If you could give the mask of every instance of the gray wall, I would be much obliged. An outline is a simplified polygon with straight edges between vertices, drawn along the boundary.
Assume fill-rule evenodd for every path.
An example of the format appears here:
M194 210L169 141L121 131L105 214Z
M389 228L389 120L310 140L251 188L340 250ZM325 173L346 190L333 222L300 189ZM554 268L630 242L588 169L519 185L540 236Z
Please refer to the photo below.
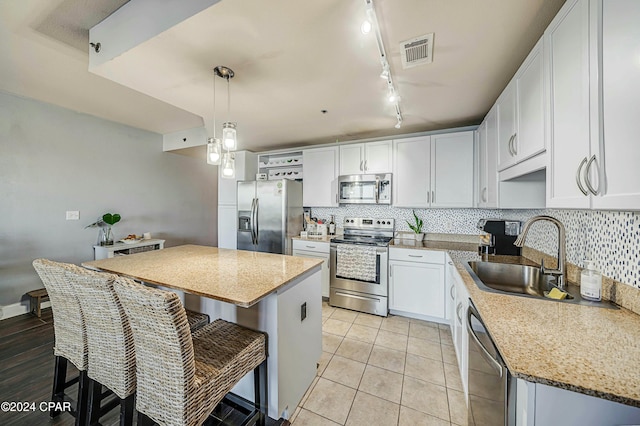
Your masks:
M120 213L123 219L113 227L115 239L134 233L151 232L153 237L166 239L165 247L189 243L217 245L217 168L191 157L162 152L162 136L36 101L0 92L0 307L20 302L25 292L42 286L31 264L33 259L43 257L59 261L78 263L93 259L93 246L97 241L98 229L83 229L105 212ZM66 210L80 210L80 221L65 221Z

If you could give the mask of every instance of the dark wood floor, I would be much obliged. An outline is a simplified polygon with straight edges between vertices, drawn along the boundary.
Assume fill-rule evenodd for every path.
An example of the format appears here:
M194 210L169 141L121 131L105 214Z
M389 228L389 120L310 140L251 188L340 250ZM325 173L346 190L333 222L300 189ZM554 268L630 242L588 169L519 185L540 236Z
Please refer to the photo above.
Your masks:
M0 402L9 401L23 401L39 403L51 401L51 394L54 362L53 347L54 341L53 320L51 309L44 309L41 318L28 314L0 321ZM0 426L17 425L73 425L75 420L69 413L63 413L54 419L50 418L48 413L37 410L20 413L9 413L0 411ZM219 410L223 419L215 424L235 424L240 414L227 406ZM101 418L100 423L104 426L119 424L118 408ZM269 419L267 426L289 424L282 420L276 421ZM70 362L69 377L78 373ZM74 386L68 390L69 395L75 396L78 389Z

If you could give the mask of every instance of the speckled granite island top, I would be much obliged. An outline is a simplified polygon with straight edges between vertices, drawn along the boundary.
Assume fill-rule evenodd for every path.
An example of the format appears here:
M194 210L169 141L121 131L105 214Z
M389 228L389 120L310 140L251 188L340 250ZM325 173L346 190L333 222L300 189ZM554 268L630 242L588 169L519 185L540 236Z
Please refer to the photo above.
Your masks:
M85 262L83 266L102 270L135 278L143 281L234 304L243 307L249 307L297 278L320 269L321 260L281 255L194 245L185 245L165 249L95 261Z
M607 309L486 292L479 289L465 268L462 259L457 259L457 267L473 301L511 373L516 377L630 405L640 407L640 316L626 309Z

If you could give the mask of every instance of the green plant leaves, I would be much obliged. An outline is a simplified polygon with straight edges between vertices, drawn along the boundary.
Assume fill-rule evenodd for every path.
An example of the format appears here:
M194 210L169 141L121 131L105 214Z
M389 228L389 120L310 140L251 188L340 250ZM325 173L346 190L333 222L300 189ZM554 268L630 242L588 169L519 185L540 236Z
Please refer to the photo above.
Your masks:
M423 222L423 220L417 217L417 216L414 210L413 212L412 210L415 221L415 224L413 224L408 221L407 222L408 225L413 232L417 234L422 232Z
M109 225L113 225L121 220L121 216L118 214L116 214L107 213L102 216L102 220L107 224Z

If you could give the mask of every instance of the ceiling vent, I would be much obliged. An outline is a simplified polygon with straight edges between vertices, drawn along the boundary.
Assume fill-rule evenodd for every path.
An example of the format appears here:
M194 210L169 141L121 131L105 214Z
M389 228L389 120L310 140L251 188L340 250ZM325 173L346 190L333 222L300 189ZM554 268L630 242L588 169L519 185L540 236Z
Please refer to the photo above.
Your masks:
M431 33L407 40L400 43L400 49L403 69L405 69L432 62L433 46L434 33Z

